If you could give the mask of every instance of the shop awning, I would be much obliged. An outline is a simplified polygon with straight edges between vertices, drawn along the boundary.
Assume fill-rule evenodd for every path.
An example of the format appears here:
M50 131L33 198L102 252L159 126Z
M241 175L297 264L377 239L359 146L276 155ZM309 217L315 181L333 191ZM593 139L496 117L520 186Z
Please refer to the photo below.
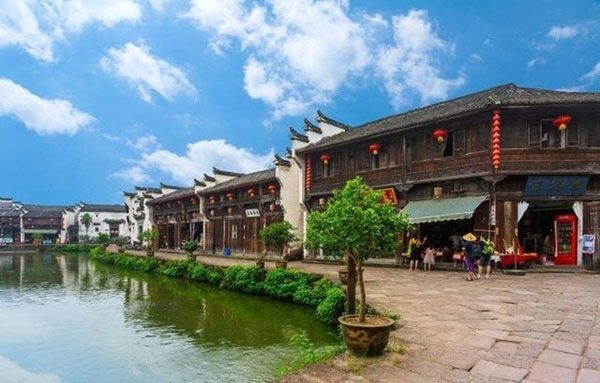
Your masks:
M481 196L475 196L452 198L444 198L409 202L402 211L407 214L411 223L416 224L423 223L455 220L468 219L472 218L475 210L481 203L489 198L486 194Z

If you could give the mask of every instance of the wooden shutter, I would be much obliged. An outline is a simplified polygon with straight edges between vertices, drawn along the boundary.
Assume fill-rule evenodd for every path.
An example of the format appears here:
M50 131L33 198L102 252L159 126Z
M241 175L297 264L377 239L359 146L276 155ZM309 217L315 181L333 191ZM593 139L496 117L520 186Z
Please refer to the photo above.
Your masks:
M538 121L529 121L529 147L532 148L539 148L540 146L540 122Z
M579 146L579 142L578 127L576 123L574 123L569 125L566 132L567 134L567 146L571 147L575 147Z
M464 154L465 150L465 129L455 130L453 139L454 141L454 155L463 154Z

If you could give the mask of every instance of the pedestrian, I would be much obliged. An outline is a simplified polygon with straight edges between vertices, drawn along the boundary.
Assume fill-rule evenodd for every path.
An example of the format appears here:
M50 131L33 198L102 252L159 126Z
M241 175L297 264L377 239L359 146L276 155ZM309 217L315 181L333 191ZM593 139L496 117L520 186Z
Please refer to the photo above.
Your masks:
M418 269L418 265L420 258L420 249L422 245L422 241L418 237L417 233L413 233L412 237L409 242L408 248L408 252L410 255L410 260L409 271ZM424 240L425 242L426 238L425 236Z
M489 278L491 271L491 258L495 251L493 241L489 240L482 236L480 239L481 246L482 248L481 252L482 256L478 264L478 272L477 279L480 279L484 265L486 268L486 279L490 279Z
M465 266L467 270L467 281L474 281L473 245L477 238L473 233L469 233L463 236L464 243L463 245L464 251L464 260Z
M475 276L476 279L480 279L480 275L481 273L479 271L481 260L483 256L482 252L483 248L483 244L481 240L481 239L476 237L475 240L472 245L472 256L473 266L477 265L478 269L478 273Z
M424 271L431 271L431 266L435 264L435 261L434 250L431 244L427 244L424 256Z

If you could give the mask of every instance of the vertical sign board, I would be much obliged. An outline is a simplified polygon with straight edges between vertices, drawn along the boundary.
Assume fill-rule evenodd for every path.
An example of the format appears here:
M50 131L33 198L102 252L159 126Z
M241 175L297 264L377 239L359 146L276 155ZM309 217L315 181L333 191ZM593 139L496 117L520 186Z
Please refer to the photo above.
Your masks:
M490 203L489 216L490 226L496 226L496 205L494 200L491 200Z
M583 236L583 240L582 253L589 254L594 254L595 252L595 235L593 234L584 234Z

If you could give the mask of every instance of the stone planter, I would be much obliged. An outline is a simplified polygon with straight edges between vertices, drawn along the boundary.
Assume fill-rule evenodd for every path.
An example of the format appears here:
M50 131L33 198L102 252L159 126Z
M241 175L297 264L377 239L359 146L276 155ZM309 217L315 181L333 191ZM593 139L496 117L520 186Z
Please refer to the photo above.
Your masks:
M118 253L124 253L125 251L125 249L121 247L118 248Z
M339 317L338 320L342 326L344 341L348 349L356 355L367 356L373 356L382 354L388 344L390 331L395 321L387 317L372 315L366 315L366 322L360 322L358 313Z
M275 267L277 268L286 269L287 267L287 261L285 260L276 260L275 263Z
M154 251L152 250L146 250L146 253L147 257L154 257Z
M348 273L347 269L339 269L338 272L340 281L343 285L347 285L348 283Z
M256 262L256 266L261 269L263 269L265 264L264 260L260 260Z
M192 253L188 253L187 256L187 258L189 261L196 262L197 258L197 255Z

